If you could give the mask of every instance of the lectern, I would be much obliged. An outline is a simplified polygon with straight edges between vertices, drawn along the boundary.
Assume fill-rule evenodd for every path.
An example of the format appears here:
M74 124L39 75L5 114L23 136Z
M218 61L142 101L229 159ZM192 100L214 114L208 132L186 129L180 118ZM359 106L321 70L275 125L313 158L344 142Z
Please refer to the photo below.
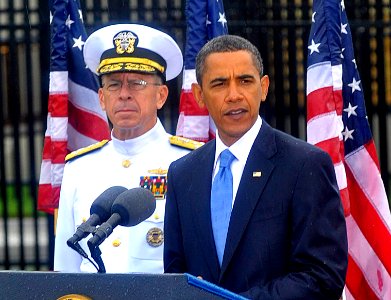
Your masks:
M168 299L172 300L179 299L247 299L236 294L188 274L110 274L88 273L70 273L27 271L0 271L0 299L12 300L29 299L92 299L96 300L103 299Z

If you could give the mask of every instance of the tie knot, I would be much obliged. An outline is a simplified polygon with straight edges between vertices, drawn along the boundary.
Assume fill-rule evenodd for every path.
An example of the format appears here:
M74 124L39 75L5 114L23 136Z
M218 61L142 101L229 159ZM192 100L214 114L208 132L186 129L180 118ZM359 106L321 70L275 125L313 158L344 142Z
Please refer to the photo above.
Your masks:
M227 149L226 149L221 153L220 158L220 167L226 167L230 166L232 162L235 158L235 156Z

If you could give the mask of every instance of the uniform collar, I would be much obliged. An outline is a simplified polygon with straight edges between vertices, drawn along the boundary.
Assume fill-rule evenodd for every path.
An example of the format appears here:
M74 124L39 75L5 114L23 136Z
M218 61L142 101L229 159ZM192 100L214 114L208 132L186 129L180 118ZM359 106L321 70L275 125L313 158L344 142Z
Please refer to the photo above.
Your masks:
M159 119L157 119L155 126L150 130L144 134L138 137L132 139L124 140L120 140L114 137L111 132L111 137L113 145L116 150L122 154L130 156L131 155L136 155L144 152L151 148L150 143L155 143L157 140L162 139L168 140L167 138L167 134L164 128ZM158 151L158 149L155 150Z

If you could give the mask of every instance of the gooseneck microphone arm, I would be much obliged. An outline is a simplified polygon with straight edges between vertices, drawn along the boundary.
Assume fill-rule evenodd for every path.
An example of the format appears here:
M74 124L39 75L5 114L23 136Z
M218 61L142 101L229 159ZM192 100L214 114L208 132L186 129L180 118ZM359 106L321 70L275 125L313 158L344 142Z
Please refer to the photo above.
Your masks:
M114 228L118 225L120 225L121 219L121 215L117 213L113 213L109 219L100 226L93 232L93 236L91 237L87 243L87 244L91 251L91 247L97 247L113 232Z
M85 258L89 258L87 254L79 244L80 238L75 234L74 236L67 240L67 245L78 253ZM96 229L96 227L90 225L85 222L83 222L79 227L78 225L77 231L83 233L83 235L87 236L91 233L94 233Z
M113 231L115 227L119 225L127 227L134 226L145 220L152 215L156 207L156 201L151 191L140 187L128 190L120 194L115 200L112 206L111 211L112 214L109 219L95 230L92 237L88 240L87 244L89 248L92 257L99 266L98 273L105 273L105 269L104 264L100 256L101 252L99 246Z
M98 271L99 273L99 269L96 265L88 256L84 249L79 245L79 241L85 238L90 234L96 232L96 226L108 220L111 215L111 209L113 204L115 200L119 195L128 190L124 187L120 186L114 186L107 189L95 199L91 206L90 211L90 218L78 226L76 231L72 237L67 240L67 245L78 253L83 257L89 260Z

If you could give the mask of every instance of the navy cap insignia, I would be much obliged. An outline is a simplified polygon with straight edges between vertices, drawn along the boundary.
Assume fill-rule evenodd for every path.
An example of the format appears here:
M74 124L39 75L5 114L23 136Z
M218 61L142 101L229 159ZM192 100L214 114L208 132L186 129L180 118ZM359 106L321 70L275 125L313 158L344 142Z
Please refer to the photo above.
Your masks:
M140 187L148 189L151 191L156 199L164 199L167 189L167 181L166 176L140 176Z
M114 36L113 41L115 48L115 49L118 54L129 53L133 53L135 48L134 48L137 44L138 39L137 35L130 31L122 31L118 33L118 34Z
M157 227L152 227L154 228L149 229L146 236L146 240L148 244L152 247L157 247L163 244L164 240L164 235L163 230Z

